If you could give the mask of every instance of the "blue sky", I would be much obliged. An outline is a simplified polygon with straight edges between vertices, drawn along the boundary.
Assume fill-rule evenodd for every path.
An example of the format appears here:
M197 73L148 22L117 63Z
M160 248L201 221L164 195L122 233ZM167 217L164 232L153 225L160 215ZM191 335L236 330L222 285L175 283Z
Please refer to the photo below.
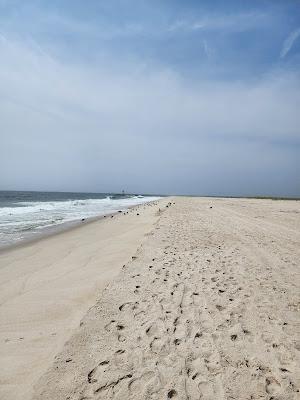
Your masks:
M300 119L299 115L300 95L300 1L180 1L176 0L146 1L17 1L0 0L0 134L2 139L0 189L111 191L126 190L135 192L243 195L300 195Z

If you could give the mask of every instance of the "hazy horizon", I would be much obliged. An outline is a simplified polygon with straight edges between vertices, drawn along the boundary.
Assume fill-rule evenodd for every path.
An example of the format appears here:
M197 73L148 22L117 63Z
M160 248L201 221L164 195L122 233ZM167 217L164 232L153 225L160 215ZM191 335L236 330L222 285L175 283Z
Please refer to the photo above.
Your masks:
M31 0L27 2L0 0L0 190L14 190L106 193L113 192L215 196L257 196L300 197L300 1L253 1L247 3L235 0L209 2L166 0L160 1L124 0L80 2Z
M95 195L99 194L126 195L132 195L155 196L159 196L166 197L173 196L178 197L176 196L183 197L199 197L234 198L255 198L259 199L260 198L264 199L268 198L273 199L291 199L300 200L300 196L272 196L255 194L249 195L239 195L205 194L197 194L193 195L188 193L183 194L169 193L158 193L150 192L152 193L140 192L124 192L120 191L104 192L92 192L86 191L78 192L70 191L40 190L2 190L1 188L0 192L25 193L45 193L78 194L90 194Z

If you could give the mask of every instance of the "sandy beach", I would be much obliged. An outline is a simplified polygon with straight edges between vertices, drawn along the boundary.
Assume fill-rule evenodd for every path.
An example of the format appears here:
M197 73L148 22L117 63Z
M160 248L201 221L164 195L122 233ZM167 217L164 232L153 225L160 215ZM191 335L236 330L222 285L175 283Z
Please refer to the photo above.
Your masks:
M129 214L94 222L77 228L1 254L0 282L1 286L0 398L46 400L123 399L169 399L285 399L292 400L300 398L300 201L274 200L171 197L131 210Z
M81 319L90 307L94 305L102 290L119 272L124 264L128 262L142 243L158 218L156 204L138 206L126 211L126 214L120 213L92 222L85 222L79 226L24 245L19 245L9 250L0 252L0 399L31 399L34 382L49 368L53 361L55 354L61 350L63 345L79 325Z

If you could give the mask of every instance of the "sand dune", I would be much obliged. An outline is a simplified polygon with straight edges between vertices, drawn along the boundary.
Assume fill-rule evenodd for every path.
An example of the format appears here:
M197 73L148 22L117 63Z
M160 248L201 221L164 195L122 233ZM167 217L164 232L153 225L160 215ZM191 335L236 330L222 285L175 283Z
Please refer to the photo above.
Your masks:
M96 304L85 316L76 332L57 356L55 362L35 387L34 399L70 399L74 400L93 399L196 399L298 399L300 387L300 332L299 328L300 292L299 268L300 250L300 202L293 201L187 198L173 198L171 206L163 210L154 228L133 259L107 286Z

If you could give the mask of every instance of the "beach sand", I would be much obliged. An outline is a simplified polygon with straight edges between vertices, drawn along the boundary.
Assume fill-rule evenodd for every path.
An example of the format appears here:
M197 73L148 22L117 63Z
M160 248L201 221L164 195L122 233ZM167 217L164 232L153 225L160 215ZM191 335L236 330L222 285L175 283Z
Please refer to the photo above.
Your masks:
M127 249L127 243L130 229L125 227L122 239L110 244L110 264L105 264L103 250L99 252L94 235L99 235L100 244L106 242L102 236L113 221L102 222L76 229L76 244L55 237L44 240L44 254L24 248L24 261L17 249L14 258L9 253L6 260L16 271L11 275L7 264L7 300L1 307L1 318L9 318L1 333L13 338L5 343L1 339L1 353L6 355L5 363L7 395L5 399L19 399L23 384L28 389L28 368L24 362L27 353L44 354L45 362L41 361L40 379L34 386L33 400L135 399L198 399L298 399L300 387L300 282L299 268L300 252L300 201L199 198L164 198L158 205L141 210L139 221L144 221L148 212L148 220ZM60 296L64 296L73 281L82 295L64 309ZM95 304L78 323L84 309L80 300L90 293L97 273L99 281L87 305ZM53 317L57 323L57 330L61 338L46 356L42 346L52 341ZM46 294L39 284L40 266L43 261L47 270ZM17 314L14 297L19 293L24 295L23 314ZM35 288L37 306L26 306L26 294ZM30 265L33 271L30 280L18 278L18 273ZM39 337L39 322L44 328L49 322L48 338ZM93 264L90 274L84 274L85 264L83 258ZM15 354L18 345L22 351L17 369L14 363L18 358ZM43 303L50 304L53 315L43 311ZM102 280L98 268L103 268L109 278ZM60 263L69 271L59 275ZM120 270L120 258L129 262ZM48 362L61 347L52 365ZM18 339L24 327L26 332L22 341ZM28 308L32 307L32 319L28 320ZM58 267L50 269L54 257ZM65 249L72 249L74 256L69 256ZM27 332L31 339L25 344ZM6 282L1 276L2 289ZM19 396L8 397L15 391ZM17 269L12 262L20 263ZM61 342L69 338L63 347ZM42 376L47 364L49 368ZM168 200L173 204L166 207Z
M89 308L94 305L102 290L113 277L117 275L124 264L128 262L145 239L145 234L151 230L158 218L156 202L129 209L128 214L118 213L112 218L108 216L97 221L83 223L79 226L33 242L0 252L0 399L11 400L26 400L31 398L34 384L53 362L55 354L60 351L73 332L79 325L80 321Z

